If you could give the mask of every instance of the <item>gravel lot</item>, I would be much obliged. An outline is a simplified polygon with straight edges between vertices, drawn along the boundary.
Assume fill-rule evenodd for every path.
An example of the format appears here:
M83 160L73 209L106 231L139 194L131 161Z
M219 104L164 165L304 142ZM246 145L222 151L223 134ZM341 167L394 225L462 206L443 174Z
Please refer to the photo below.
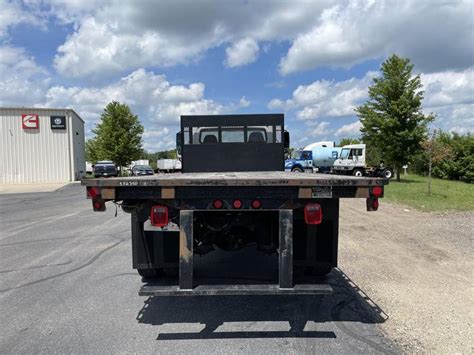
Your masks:
M93 213L81 187L75 184L50 193L1 195L0 206L0 280L1 324L0 353L113 353L117 352L206 353L317 353L399 353L403 351L423 350L448 353L472 351L472 260L472 241L470 233L474 228L472 214L441 215L407 212L397 206L383 205L378 213L366 213L364 201L343 201L341 213L340 270L334 270L329 279L335 290L335 295L316 297L261 297L147 298L136 295L142 281L131 268L129 215L110 209L105 213Z
M409 352L419 351L448 354L458 353L473 354L473 322L474 318L473 259L474 213L423 213L399 206L383 203L376 214L361 213L364 201L351 201L347 200L342 202L341 215L341 233L342 237L340 255L341 269L355 280L364 291L390 316L382 325L383 330L404 349Z

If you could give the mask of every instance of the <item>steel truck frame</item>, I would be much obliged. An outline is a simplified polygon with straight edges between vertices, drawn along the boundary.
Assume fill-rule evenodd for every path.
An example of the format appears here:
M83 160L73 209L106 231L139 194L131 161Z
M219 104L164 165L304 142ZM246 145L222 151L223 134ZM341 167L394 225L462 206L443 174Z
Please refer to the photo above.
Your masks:
M224 116L181 116L181 130L177 136L177 145L182 157L183 173L150 176L83 180L95 211L104 211L106 201L113 201L121 206L124 211L131 213L133 268L137 269L145 283L138 292L141 296L267 294L330 294L333 288L322 278L310 278L309 283L304 275L321 276L330 272L337 264L339 209L339 198L365 198L368 212L377 210L387 179L319 174L296 174L284 171L284 152L289 143L289 136L284 130L283 115L228 115ZM264 253L277 255L278 277L275 283L236 284L222 284L216 285L196 284L194 276L194 255L203 255L217 250L234 251L251 244ZM174 283L164 285L158 281L163 273L173 269L178 271Z

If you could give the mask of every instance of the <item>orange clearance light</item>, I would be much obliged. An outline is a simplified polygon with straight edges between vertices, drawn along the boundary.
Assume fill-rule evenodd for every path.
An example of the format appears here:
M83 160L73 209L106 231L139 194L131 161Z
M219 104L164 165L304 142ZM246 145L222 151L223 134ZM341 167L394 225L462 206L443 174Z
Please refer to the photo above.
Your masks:
M237 199L238 200L234 200L233 203L233 207L236 209L240 209L242 206L242 201Z
M156 205L151 208L150 219L151 217L151 223L153 226L162 227L166 226L169 222L168 217L168 208L165 206L160 205Z
M307 203L304 209L304 216L306 224L316 225L321 224L322 220L322 210L320 204L314 203Z

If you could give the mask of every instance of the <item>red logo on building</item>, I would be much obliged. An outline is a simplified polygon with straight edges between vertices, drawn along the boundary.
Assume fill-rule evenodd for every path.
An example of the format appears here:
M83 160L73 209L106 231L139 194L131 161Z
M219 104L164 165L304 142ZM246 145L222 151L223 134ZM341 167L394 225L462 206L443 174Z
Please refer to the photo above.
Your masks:
M22 128L25 129L38 129L39 127L39 121L38 114L23 114L22 117Z

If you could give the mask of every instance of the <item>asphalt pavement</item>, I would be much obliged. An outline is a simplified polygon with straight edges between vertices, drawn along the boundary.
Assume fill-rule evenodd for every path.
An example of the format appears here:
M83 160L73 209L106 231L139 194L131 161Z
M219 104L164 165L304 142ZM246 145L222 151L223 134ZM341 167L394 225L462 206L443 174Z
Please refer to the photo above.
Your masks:
M85 189L77 184L71 184L53 192L24 194L9 194L0 196L0 336L0 354L22 353L221 353L361 353L399 353L398 349L381 331L379 326L388 316L351 280L340 270L335 269L327 280L334 288L334 294L323 296L276 296L138 297L138 290L143 282L131 265L130 216L119 209L115 217L115 207L109 203L105 213L93 212L89 200L85 200Z

